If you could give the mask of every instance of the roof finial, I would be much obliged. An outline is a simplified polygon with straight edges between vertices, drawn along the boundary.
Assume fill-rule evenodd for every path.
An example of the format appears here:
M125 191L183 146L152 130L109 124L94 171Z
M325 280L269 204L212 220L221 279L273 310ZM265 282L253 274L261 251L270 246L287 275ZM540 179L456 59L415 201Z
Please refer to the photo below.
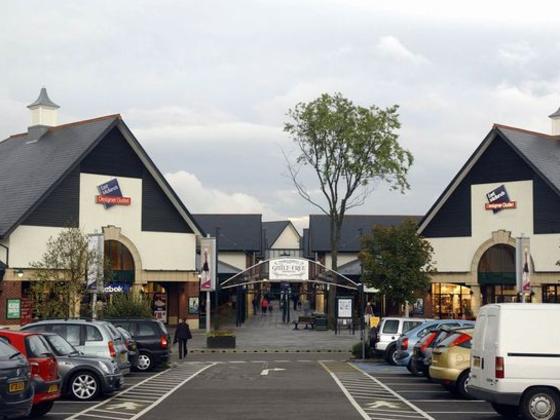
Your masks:
M41 106L56 109L60 108L59 105L55 104L48 96L47 91L45 87L41 87L40 93L37 99L31 104L27 106L31 110L37 107Z

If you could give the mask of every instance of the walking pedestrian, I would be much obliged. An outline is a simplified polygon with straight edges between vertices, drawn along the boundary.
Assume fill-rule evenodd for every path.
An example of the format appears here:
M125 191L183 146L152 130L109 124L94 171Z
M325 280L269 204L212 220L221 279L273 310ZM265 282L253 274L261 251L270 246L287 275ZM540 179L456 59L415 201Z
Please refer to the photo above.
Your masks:
M264 316L267 312L269 303L267 298L265 297L264 297L261 302L261 307L262 313Z
M187 340L192 339L192 335L188 324L185 319L179 318L179 324L178 324L175 332L174 343L178 343L179 349L179 359L181 360L187 357L188 350L187 345Z

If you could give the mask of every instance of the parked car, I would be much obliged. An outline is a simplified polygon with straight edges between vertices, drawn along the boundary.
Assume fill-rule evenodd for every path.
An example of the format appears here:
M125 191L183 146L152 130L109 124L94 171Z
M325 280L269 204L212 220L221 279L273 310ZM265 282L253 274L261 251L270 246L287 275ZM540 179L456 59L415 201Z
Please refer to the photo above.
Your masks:
M0 376L0 416L10 418L24 417L30 414L33 402L34 390L30 379L31 375L31 368L27 360L22 353L2 339L0 339L0 372L2 372L2 376Z
M520 304L510 303L487 305L481 308L475 325L471 354L471 373L467 388L470 394L479 399L489 401L496 412L508 418L515 418L520 412L525 419L560 419L560 335L557 330L560 323L560 304Z
M130 370L130 364L128 361L128 352L124 344L120 335L113 326L106 322L75 319L69 320L46 320L28 324L21 328L22 331L48 332L57 334L61 336L85 355L107 357L115 361L123 375L127 375Z
M0 330L0 337L18 350L21 354L27 358L31 367L31 376L32 386L34 390L33 403L30 415L32 417L37 417L42 416L49 412L54 405L54 401L60 397L61 393L61 379L58 373L58 366L56 358L52 353L44 337L39 334L28 332L19 332L7 330Z
M408 370L411 371L411 359L414 347L418 341L432 330L436 329L441 325L445 325L451 327L457 327L461 325L460 321L450 319L448 320L442 319L440 320L429 320L419 325L402 335L396 342L396 350L393 354L392 360L396 365L407 366Z
M416 343L413 349L410 366L411 373L419 375L426 375L429 379L429 368L432 358L432 352L436 345L437 345L448 336L456 331L456 330L468 327L474 327L474 321L464 321L457 321L461 326L440 325L434 329L430 330L427 334Z
M466 388L469 378L470 368L470 354L472 334L474 330L471 328L467 329L458 330L448 336L438 344L432 353L432 360L429 369L429 375L433 382L441 383L448 390L461 396L466 399L470 399L471 397Z
M135 368L141 371L145 371L153 369L169 360L170 348L170 337L165 326L161 321L153 319L111 319L110 322L127 330L132 336L137 344L139 355Z
M118 326L116 328L120 333L124 341L128 351L128 358L131 366L136 366L138 359L139 354L137 344L130 332L122 327Z
M124 383L122 373L120 372L116 362L109 358L103 357L82 355L78 350L62 337L57 334L49 333L42 333L58 361L59 373L62 378L62 393L77 400L86 401L92 400L101 394L110 394L120 389Z
M381 320L377 330L376 341L374 345L374 351L378 353L383 353L385 358L389 363L393 363L393 355L396 350L396 340L402 335L426 321L426 319L416 318L386 317Z

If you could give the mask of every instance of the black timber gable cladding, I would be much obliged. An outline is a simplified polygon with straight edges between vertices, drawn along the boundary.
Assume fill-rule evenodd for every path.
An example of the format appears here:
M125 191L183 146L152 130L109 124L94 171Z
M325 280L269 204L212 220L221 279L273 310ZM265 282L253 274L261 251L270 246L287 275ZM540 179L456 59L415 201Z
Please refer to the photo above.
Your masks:
M87 173L115 177L137 178L142 180L142 231L185 233L193 233L191 229L159 186L117 127L114 127L82 160L79 166L66 177L23 223L30 225L58 227L78 226L79 216L79 195L80 173Z
M422 232L423 237L466 237L472 235L471 216L471 185L533 180L533 221L535 234L552 233L560 233L560 218L556 215L560 214L560 197L549 186L512 147L509 143L500 133L496 131L496 137L491 143L445 203Z
M34 211L23 221L22 225L57 227L78 227L79 223L79 195L80 173L79 168L75 168L71 173L67 175L64 179Z

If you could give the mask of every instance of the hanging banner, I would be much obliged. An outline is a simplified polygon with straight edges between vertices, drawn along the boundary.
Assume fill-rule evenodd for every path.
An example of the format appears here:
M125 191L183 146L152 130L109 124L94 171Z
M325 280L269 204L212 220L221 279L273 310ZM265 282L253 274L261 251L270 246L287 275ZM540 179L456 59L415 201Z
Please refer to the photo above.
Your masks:
M159 293L154 293L153 298L153 310L154 318L163 322L167 324L167 293L163 292L157 292Z
M531 290L531 280L530 278L532 270L530 252L530 239L526 237L516 238L516 284L518 293L530 294Z
M283 259L277 259L269 261L269 279L272 281L305 281L309 279L309 261L304 259L290 259L287 258Z
M96 233L88 235L88 250L90 254L95 255L95 257L91 259L88 264L88 269L86 287L88 290L93 291L97 290L98 279L101 280L103 276L104 246L104 237L102 233ZM101 289L102 285L100 285Z
M200 291L215 291L216 287L216 271L215 267L216 259L216 238L201 238L200 242L201 244L201 257L200 280Z

